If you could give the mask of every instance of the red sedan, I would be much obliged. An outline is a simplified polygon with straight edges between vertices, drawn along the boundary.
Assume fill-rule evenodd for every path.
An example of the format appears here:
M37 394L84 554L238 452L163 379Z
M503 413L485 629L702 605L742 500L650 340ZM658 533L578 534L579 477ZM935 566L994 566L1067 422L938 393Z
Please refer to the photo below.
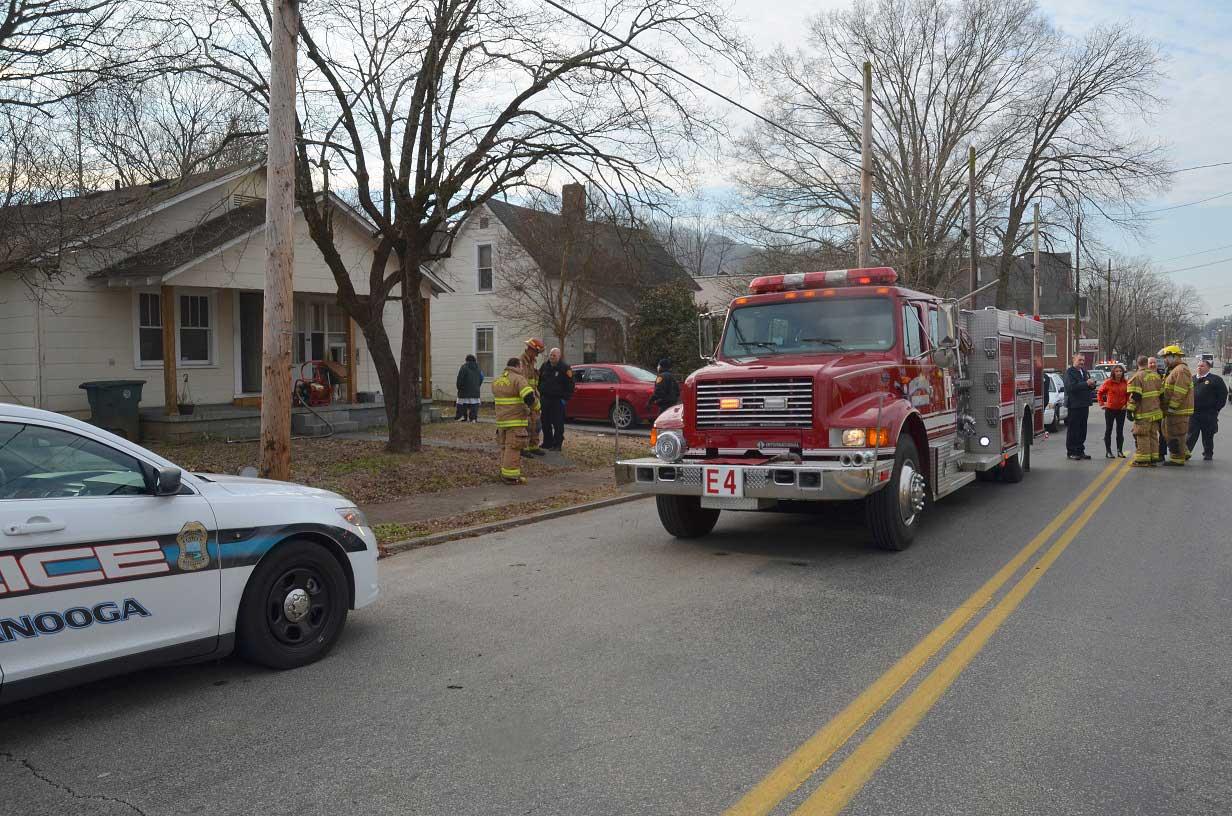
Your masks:
M585 364L572 366L574 374L574 396L566 403L566 419L605 419L622 430L641 422L652 422L659 413L650 402L656 378L654 373L635 366L620 364Z

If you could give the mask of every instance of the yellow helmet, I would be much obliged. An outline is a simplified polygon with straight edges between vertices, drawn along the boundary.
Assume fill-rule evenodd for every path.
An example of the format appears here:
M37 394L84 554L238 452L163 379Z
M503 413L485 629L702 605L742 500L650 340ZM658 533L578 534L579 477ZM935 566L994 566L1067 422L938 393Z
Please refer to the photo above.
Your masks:
M1164 356L1174 355L1183 357L1184 353L1180 346L1176 344L1172 344L1166 346L1160 350L1159 355Z

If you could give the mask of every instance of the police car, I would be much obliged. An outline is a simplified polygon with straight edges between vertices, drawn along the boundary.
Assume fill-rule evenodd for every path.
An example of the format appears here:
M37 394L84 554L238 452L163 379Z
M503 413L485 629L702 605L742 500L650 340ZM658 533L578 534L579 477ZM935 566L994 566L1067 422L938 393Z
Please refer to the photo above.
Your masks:
M375 536L357 507L337 494L294 484L243 477L187 473L150 451L88 424L56 413L0 403L0 704L85 681L154 664L214 658L236 650L249 660L276 669L295 668L323 657L338 639L349 611L370 604L377 596Z

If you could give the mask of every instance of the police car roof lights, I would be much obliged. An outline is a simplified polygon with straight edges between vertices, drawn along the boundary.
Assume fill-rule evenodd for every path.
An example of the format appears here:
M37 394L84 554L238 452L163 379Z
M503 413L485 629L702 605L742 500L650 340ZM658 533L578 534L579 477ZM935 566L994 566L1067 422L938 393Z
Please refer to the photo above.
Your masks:
M897 281L897 272L889 267L866 268L835 270L779 275L762 276L754 279L749 285L750 294L763 294L791 290L830 287L865 286L871 285L882 286L894 285Z

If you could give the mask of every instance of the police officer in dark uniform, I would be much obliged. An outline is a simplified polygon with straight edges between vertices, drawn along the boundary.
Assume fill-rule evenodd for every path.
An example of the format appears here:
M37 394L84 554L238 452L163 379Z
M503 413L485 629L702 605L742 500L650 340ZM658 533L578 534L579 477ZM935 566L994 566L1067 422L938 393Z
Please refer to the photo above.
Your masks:
M565 404L574 394L574 384L572 368L563 360L560 348L551 348L548 358L539 369L539 389L542 406L543 438L543 449L560 451L562 447L565 417Z
M1197 375L1193 378L1194 396L1194 412L1190 419L1188 434L1188 450L1192 451L1200 434L1203 446L1203 460L1210 461L1213 457L1213 437L1218 429L1218 413L1228 400L1228 389L1222 377L1213 373L1209 361L1199 361Z
M652 405L656 406L660 413L680 402L680 387L670 369L670 360L662 357L657 364L657 378L651 400Z

